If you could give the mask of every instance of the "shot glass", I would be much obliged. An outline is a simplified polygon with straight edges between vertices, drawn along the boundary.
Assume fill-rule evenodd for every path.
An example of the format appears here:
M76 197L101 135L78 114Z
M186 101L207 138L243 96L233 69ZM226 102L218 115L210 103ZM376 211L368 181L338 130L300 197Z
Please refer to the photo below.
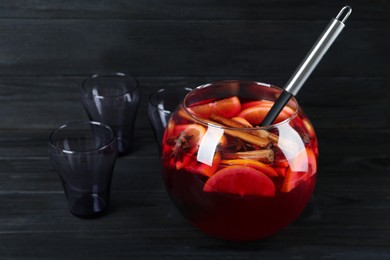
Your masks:
M118 155L130 154L133 142L133 133L134 125L139 104L140 95L139 90L139 85L136 79L123 73L116 73L109 75L100 75L96 74L85 80L82 85L82 103L90 119L90 120L102 122L110 126L116 134L118 145Z
M99 216L106 212L108 208L110 199L110 189L112 176L117 156L117 145L115 135L111 128L107 125L99 122L87 121L70 123L62 126L52 132L49 139L49 143L48 152L53 166L56 170L63 185L69 211L74 215L81 218L94 218Z
M155 136L156 141L160 151L161 149L161 144L164 132L168 122L171 115L176 109L183 99L185 95L189 93L193 89L186 87L177 88L179 87L174 87L172 88L163 88L156 91L150 95L148 105L148 113L149 117Z

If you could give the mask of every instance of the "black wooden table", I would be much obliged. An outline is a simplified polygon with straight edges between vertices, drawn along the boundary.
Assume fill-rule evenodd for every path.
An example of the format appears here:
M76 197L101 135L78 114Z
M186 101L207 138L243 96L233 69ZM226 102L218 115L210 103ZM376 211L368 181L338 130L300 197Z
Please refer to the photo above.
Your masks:
M351 3L354 11L344 31L299 94L298 99L315 126L319 141L320 155L318 181L313 198L304 212L295 222L275 235L264 240L242 243L228 242L208 237L190 226L174 207L165 191L161 177L158 151L147 116L147 99L152 92L162 87L193 86L221 79L246 79L263 81L282 86L329 21L347 1L180 1L176 0L158 1L38 1L17 1L0 2L0 259L112 259L116 258L141 259L390 259L390 104L389 85L390 7L387 1L358 0ZM48 136L53 129L65 122L87 119L80 102L80 84L89 74L108 71L123 71L133 73L141 83L142 99L136 124L134 153L117 160L112 187L112 209L105 217L92 220L81 220L68 213L61 184L47 156Z

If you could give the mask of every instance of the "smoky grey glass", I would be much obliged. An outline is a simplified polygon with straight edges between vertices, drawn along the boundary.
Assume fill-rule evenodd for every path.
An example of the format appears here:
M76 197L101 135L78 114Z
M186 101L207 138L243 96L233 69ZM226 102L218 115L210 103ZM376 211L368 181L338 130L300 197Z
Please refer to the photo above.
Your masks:
M58 174L63 185L69 211L75 216L83 218L94 218L100 216L106 212L109 206L111 181L117 156L117 145L115 135L111 128L107 125L100 122L86 121L81 122L74 122L61 126L52 132L49 138L49 142L48 151L51 162Z
M100 75L96 74L85 80L82 85L82 103L90 119L91 120L105 123L111 127L117 136L118 148L118 152L120 156L131 152L133 144L133 138L134 126L138 109L140 96L138 81L134 78L123 73L114 73L116 74Z

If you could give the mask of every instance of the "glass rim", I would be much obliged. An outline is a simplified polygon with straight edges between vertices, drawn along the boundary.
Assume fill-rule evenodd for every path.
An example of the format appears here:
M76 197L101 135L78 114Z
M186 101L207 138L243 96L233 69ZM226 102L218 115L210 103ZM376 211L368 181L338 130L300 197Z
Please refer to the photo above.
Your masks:
M105 149L109 146L116 142L116 136L114 132L110 126L101 122L93 121L73 121L64 124L58 127L54 130L51 133L49 137L49 144L55 149L64 153L69 154L85 154L97 152ZM54 137L67 127L71 126L82 125L86 125L86 124L99 126L104 128L108 130L112 136L109 140L102 145L97 148L83 151L64 149L59 148L53 141Z
M100 79L111 79L109 78L118 79L128 79L134 82L136 84L130 88L126 88L126 92L125 90L122 94L114 95L101 95L91 94L95 97L103 99L104 98L115 98L123 96L127 94L133 93L137 90L139 89L139 81L133 76L132 75L121 72L112 72L114 73L110 73L98 74L100 73L93 74L89 77L83 80L82 84L82 88L83 92L88 93L88 90L86 86L87 83L93 80Z
M174 111L171 111L159 108L155 102L153 102L153 99L156 95L166 91L177 89L188 90L188 92L185 96L190 93L193 89L189 87L176 87L172 88L161 88L153 92L149 97L149 105L150 103L153 107L153 108L157 109L157 110L162 112L167 115L172 113ZM179 105L181 103L180 101Z
M201 85L195 88L189 93L186 95L181 103L181 106L186 114L192 118L196 122L203 125L207 126L211 126L217 128L229 130L251 131L254 130L264 130L272 128L277 128L290 122L297 116L298 112L299 104L294 96L290 98L289 102L293 102L296 106L294 109L294 113L286 119L280 122L271 124L272 125L266 126L240 127L231 127L220 124L214 124L206 121L201 117L197 116L188 110L187 106L185 105L187 100L192 93L198 90L212 87L219 84L235 83L244 84L253 84L257 85L261 87L272 88L277 90L282 94L283 89L274 85L266 83L256 81L246 80L220 80L222 81L217 81Z

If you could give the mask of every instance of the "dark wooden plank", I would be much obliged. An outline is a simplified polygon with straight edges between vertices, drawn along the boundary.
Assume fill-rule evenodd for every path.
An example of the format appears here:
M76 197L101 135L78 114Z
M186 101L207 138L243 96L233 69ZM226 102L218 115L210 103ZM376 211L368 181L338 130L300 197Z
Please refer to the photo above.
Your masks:
M256 21L252 20L232 21L187 20L182 22L141 20L130 21L124 20L32 20L6 19L0 21L0 33L2 37L0 44L0 55L2 59L0 66L0 76L11 75L27 76L60 75L86 75L96 72L108 70L127 70L136 75L149 76L178 76L281 77L289 77L327 24L327 21ZM388 75L390 35L388 33L388 24L380 21L351 21L344 32L332 47L313 75L322 77L333 76L343 77L348 76L378 77Z
M51 19L55 18L68 19L126 19L130 20L137 19L165 20L208 19L215 20L224 19L235 20L250 19L262 20L266 19L285 20L314 20L323 19L328 20L331 16L336 14L343 5L351 4L354 9L354 19L358 20L362 19L367 20L389 20L389 4L385 1L356 0L354 1L319 1L307 0L293 1L281 0L277 1L267 0L258 1L254 0L236 1L232 0L216 1L210 1L200 0L196 1L184 0L166 0L162 1L158 0L149 1L135 0L131 1L121 0L112 1L108 2L104 1L79 1L75 0L65 1L45 1L41 0L32 2L21 0L5 1L0 4L0 18Z
M4 159L18 157L22 157L27 159L36 158L47 158L47 149L50 133L57 127L61 125L59 121L56 126L51 129L32 129L0 131L0 157ZM154 156L158 154L158 149L154 137L152 129L148 128L149 129L136 129L134 134L133 155L137 157L148 156Z
M380 128L389 127L390 123L389 116L390 107L388 86L390 82L390 78L328 78L312 77L306 84L298 97L299 102L311 119L316 128ZM47 129L48 135L51 130L68 121L86 120L87 118L80 101L80 89L81 83L85 77L0 77L0 129L6 130L17 129ZM150 125L147 113L147 106L149 95L154 91L163 87L193 87L217 80L227 79L223 77L138 77L141 87L141 101L135 128L150 131ZM271 83L276 85L283 84L288 78L258 77L252 78L248 77L239 79L256 80Z
M97 253L97 259L118 256L149 258L165 256L174 259L193 258L220 259L228 257L243 258L251 257L255 254L273 259L304 256L318 257L343 256L347 258L365 259L375 253L376 259L384 259L389 256L388 243L390 238L389 223L390 206L388 202L388 159L383 165L383 169L364 167L353 161L328 165L321 170L315 196L302 216L283 231L268 239L247 243L231 243L207 237L189 226L174 208L163 188L160 177L152 170L158 168L156 164L147 164L142 160L130 160L133 171L128 173L124 159L113 184L113 211L105 217L91 221L81 220L73 217L67 212L59 183L45 171L37 170L49 167L46 161L38 159L28 167L31 162L16 159L13 164L15 168L9 170L20 175L17 185L3 181L5 176L1 174L0 235L0 250L4 257L15 257L28 258L31 251L38 258L88 258ZM31 179L30 175L36 175L36 179L51 184L51 188L42 189L39 183ZM7 187L14 187L17 191L7 191ZM1 168L9 166L0 160ZM133 170L138 168L141 172Z
M151 259L165 257L172 259L196 259L200 257L207 259L253 259L254 255L268 259L279 259L293 257L325 257L343 256L347 258L364 259L375 254L376 259L384 259L389 256L388 245L384 243L389 235L387 228L373 228L370 223L348 224L348 218L354 219L355 215L349 214L343 216L338 212L329 210L324 219L318 217L301 219L270 239L248 243L230 243L209 238L193 229L175 212L171 210L165 211L167 206L155 206L148 209L144 207L135 207L128 211L122 217L118 217L119 212L108 215L103 219L92 221L82 221L66 215L60 211L49 211L43 206L31 212L27 222L23 222L24 218L19 218L19 227L26 225L33 230L4 232L0 234L0 249L5 257L29 257L29 252L34 252L34 256L38 258L44 258L48 257L81 259L92 258L102 259L116 256L136 257L140 259ZM44 196L37 196L30 201L35 201L39 205L44 205L46 200ZM143 201L152 201L158 205L162 201L146 195ZM380 213L377 217L383 217L386 212L372 211L370 213ZM52 218L42 217L41 209ZM17 250L22 247L26 250Z
M62 190L59 177L51 164L47 154L44 158L25 158L21 159L13 158L2 158L0 161L3 169L0 174L1 186L0 194L7 194L22 193L28 196L28 194L41 193L55 194ZM127 157L118 159L115 167L112 186L115 192L122 193L131 192L129 193L140 192L161 192L163 189L160 165L160 160L156 150L156 156L151 156L134 154ZM141 187L139 183L143 184Z
M151 231L158 235L151 239L133 236L134 231L130 230L128 234L114 237L115 242L95 233L90 233L92 237L85 235L64 234L60 236L52 233L47 234L43 237L36 237L30 234L24 234L27 239L19 240L13 234L7 235L9 240L5 240L5 256L12 258L32 258L26 251L32 249L36 258L45 259L52 257L59 259L96 259L119 258L154 259L251 259L255 256L262 259L272 259L281 260L290 258L307 259L311 258L350 259L363 260L373 258L380 260L389 258L388 248L384 246L367 246L336 244L325 245L321 244L315 245L307 241L302 241L301 236L307 236L307 231L301 234L295 233L297 237L295 240L291 239L288 244L276 242L273 246L266 242L258 242L246 246L217 241L199 236L197 242L188 236L187 230L177 232L177 236L173 237L157 231ZM368 241L372 237L366 236ZM142 233L136 231L137 235ZM22 246L25 250L20 250Z

